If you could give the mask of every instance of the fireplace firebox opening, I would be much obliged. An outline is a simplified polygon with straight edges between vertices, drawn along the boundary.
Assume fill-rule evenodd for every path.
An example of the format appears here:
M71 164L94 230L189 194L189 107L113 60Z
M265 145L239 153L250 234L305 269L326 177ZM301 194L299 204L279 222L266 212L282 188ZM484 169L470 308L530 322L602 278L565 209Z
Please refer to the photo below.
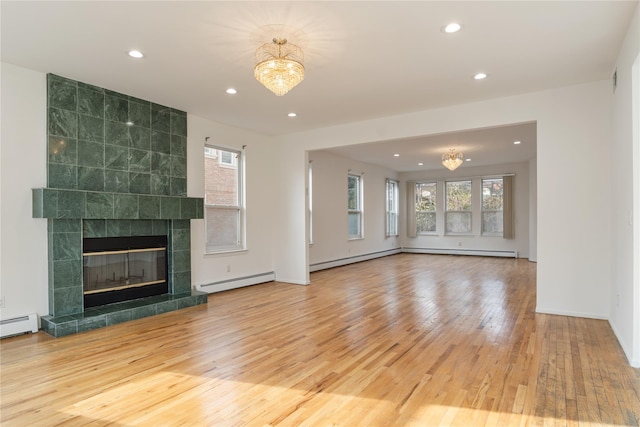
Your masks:
M167 266L167 236L160 235L156 236L142 236L95 238L83 238L83 282L84 304L85 309L107 304L168 293Z

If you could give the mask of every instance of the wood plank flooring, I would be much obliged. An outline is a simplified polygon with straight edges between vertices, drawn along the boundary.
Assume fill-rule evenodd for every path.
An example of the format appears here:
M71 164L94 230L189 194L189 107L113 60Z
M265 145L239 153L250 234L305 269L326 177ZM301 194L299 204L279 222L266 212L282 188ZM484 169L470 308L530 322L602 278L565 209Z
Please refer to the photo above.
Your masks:
M1 372L1 426L506 426L535 425L636 426L640 421L640 370L631 368L606 321L535 314L535 264L514 259L401 254L311 274L312 285L306 287L277 282L209 295L209 304L56 339L41 333L0 340Z

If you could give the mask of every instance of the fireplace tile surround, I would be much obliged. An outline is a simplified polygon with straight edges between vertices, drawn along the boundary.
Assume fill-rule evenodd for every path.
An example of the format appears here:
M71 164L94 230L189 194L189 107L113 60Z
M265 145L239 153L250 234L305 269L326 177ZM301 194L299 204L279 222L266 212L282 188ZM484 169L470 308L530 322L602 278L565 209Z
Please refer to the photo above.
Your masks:
M58 337L208 302L205 294L192 290L190 266L190 220L203 218L204 208L203 199L186 197L186 113L90 85L50 74L47 78L48 119L47 162L48 187L32 189L33 218L46 218L48 222L49 315L41 318L43 331ZM82 282L82 239L86 237L113 237L167 235L169 294L127 301L84 310Z

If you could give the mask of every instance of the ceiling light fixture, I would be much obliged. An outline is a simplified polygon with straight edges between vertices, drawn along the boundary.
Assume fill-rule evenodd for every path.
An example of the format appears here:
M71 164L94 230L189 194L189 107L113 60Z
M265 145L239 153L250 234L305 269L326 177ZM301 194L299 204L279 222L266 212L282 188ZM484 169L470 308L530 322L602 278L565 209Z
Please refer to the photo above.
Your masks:
M256 50L255 58L256 64L254 70L254 75L256 79L268 89L278 96L284 95L297 85L304 79L303 52L298 46L288 43L286 38L274 38L272 42L263 45Z
M288 112L288 117L295 117L298 115L294 112L290 112L289 114Z
M481 80L486 78L487 76L487 74L485 73L480 72L480 73L475 74L473 78L476 80Z
M143 53L137 50L132 50L128 52L128 55L134 58L139 59L144 57Z
M226 93L229 94L237 94L237 90L233 88L228 88L227 90L226 88Z
M463 153L452 148L446 153L442 155L442 163L445 167L451 171L455 170L457 168L462 164L463 160Z
M460 30L461 29L461 25L457 23L450 23L443 28L443 31L447 33L454 33Z
M518 145L521 144L521 141L518 140L513 142L514 145Z

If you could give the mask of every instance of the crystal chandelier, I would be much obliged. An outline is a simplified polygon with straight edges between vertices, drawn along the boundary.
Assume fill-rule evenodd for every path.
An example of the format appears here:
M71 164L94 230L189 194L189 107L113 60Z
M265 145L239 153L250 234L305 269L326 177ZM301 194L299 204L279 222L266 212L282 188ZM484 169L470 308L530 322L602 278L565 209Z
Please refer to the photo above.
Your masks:
M274 38L272 42L263 45L256 50L255 58L256 62L254 73L255 78L267 88L278 96L284 95L304 79L303 52L298 46L288 43L286 39L282 38Z
M458 167L463 163L463 153L455 150L456 149L450 149L450 151L442 155L442 163L445 167L451 171L455 170Z

